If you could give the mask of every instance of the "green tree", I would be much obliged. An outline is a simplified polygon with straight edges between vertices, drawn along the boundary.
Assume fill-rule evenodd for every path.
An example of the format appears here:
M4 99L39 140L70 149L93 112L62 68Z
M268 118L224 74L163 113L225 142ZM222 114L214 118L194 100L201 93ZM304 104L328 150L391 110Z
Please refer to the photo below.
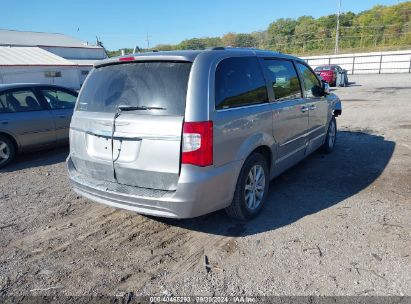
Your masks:
M239 47L247 47L252 48L257 46L257 41L253 35L249 34L239 33L241 34L237 34L234 41L234 45L232 46Z

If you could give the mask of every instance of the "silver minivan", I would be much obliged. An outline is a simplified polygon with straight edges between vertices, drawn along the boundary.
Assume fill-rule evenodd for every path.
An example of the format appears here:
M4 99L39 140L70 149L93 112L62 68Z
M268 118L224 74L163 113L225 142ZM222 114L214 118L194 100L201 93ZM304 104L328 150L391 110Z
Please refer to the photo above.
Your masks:
M80 92L70 128L70 152L67 162L70 179L75 191L93 201L145 214L163 217L184 218L195 217L224 208L230 216L240 219L251 219L258 214L267 198L270 180L318 149L328 152L333 150L336 138L336 116L341 114L341 102L302 59L275 52L249 49L217 48L201 51L151 52L100 61L87 78Z

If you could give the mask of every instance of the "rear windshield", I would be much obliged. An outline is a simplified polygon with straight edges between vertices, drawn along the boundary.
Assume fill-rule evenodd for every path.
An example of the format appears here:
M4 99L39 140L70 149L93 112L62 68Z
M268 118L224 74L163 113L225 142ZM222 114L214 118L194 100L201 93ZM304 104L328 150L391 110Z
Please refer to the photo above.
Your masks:
M180 116L184 115L188 81L191 65L191 63L183 62L141 62L137 63L131 63L111 65L94 69L87 79L79 97L77 107L77 111L104 112L115 112L119 105L132 106L161 107L166 110L155 110L137 111L132 113L158 115L171 115Z
M320 66L316 68L315 67L315 71L326 70L333 70L336 68L332 66Z

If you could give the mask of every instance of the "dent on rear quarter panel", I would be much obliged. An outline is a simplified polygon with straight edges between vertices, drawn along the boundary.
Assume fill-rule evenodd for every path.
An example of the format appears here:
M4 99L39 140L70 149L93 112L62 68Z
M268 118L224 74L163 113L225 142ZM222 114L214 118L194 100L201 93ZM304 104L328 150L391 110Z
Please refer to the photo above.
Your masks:
M215 120L214 137L215 167L222 166L231 162L242 160L249 156L253 150L260 146L266 146L270 148L275 147L275 142L272 133L272 122L271 105L267 103L261 105L237 109L216 111L214 116Z
M276 151L276 147L275 142L273 137L266 133L256 133L251 136L245 140L239 149L237 154L236 157L237 160L241 160L246 158L256 149L262 146L266 146L271 149L272 157L272 159L275 159L274 151Z

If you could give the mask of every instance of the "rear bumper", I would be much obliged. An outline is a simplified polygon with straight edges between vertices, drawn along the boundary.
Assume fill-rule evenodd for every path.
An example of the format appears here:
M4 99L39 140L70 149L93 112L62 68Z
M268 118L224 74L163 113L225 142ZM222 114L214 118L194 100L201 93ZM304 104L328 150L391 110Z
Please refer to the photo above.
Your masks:
M115 183L100 181L80 175L75 168L69 156L67 162L67 166L71 183L75 191L81 195L93 201L114 207L134 211L138 213L162 217L177 218L191 218L215 211L226 207L231 203L238 175L242 165L241 161L234 162L218 168L210 167L202 168L189 165L183 165L176 191L170 191L156 190L122 185Z

